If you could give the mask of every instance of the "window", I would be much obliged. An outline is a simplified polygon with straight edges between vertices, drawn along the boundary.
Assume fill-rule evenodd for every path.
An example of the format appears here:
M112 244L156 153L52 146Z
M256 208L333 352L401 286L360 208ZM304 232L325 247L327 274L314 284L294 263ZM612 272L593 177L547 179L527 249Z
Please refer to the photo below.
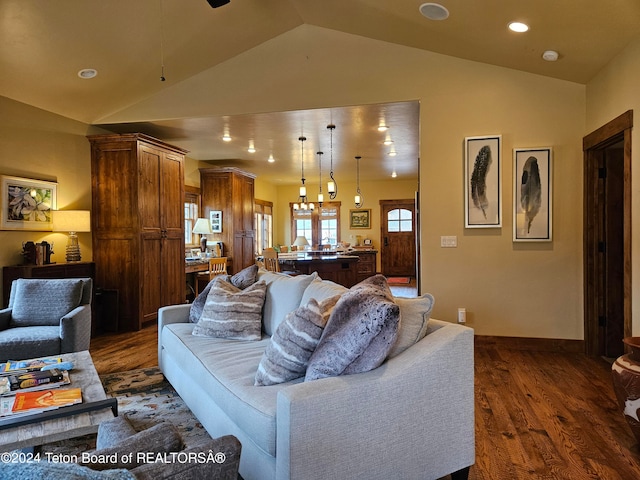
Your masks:
M192 230L199 215L200 195L200 190L195 187L185 186L184 211L185 233L185 245L199 245L199 241L198 234L194 234Z
M273 209L273 203L256 199L254 207L255 239L255 250L259 256L262 254L264 248L269 248L273 246L273 217L272 213Z
M291 227L292 237L292 244L297 236L305 236L310 245L315 245L330 244L335 246L340 240L340 202L324 202L323 207L317 207L312 211L294 211L291 203L290 207L292 223Z
M413 232L413 223L412 214L411 210L403 209L393 209L388 212L387 221L387 232Z

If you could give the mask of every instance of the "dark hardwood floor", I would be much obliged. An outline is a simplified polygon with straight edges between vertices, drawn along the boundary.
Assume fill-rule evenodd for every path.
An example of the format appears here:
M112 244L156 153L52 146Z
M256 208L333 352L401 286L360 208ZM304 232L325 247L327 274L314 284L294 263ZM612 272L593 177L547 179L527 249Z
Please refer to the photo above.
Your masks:
M588 357L580 353L552 352L522 348L522 342L486 341L478 336L475 349L475 373L476 463L471 469L469 480L513 480L552 479L633 480L640 479L640 449L617 406L611 382L610 364L601 359ZM157 365L157 334L155 326L136 332L103 335L92 339L91 353L98 372L102 374Z

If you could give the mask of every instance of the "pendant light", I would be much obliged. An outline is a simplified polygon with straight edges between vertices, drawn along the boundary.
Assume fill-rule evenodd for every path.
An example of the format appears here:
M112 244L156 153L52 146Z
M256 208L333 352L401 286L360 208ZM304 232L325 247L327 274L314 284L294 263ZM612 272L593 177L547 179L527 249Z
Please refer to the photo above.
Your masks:
M356 184L357 188L355 198L354 196L355 207L360 209L363 205L364 201L361 192L359 184L359 164L361 157L362 156L357 156L355 157L356 161Z
M321 208L324 201L324 196L322 192L322 157L323 153L322 151L318 151L317 153L318 157L319 169L319 184L318 203Z
M337 186L337 182L335 181L333 169L333 142L332 140L333 130L337 127L333 124L331 124L326 127L330 130L330 179L328 182L327 191L331 200L334 200L337 196L338 189Z
M294 211L302 210L303 211L313 211L315 207L313 203L307 203L307 197L304 174L304 142L308 139L301 135L298 139L301 143L301 185L299 188L299 194L298 203L294 203L293 208Z

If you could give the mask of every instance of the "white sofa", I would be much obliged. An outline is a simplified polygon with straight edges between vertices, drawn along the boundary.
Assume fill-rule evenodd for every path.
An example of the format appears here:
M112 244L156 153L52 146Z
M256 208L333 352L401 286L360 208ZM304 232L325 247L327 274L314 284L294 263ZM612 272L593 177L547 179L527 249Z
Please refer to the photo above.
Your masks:
M475 459L474 430L474 380L473 331L467 327L431 319L424 338L372 371L305 382L301 379L273 386L254 386L255 373L270 338L267 334L260 341L243 341L195 336L191 334L194 324L189 321L190 304L160 308L158 318L158 351L160 368L166 377L213 438L233 434L242 444L240 474L244 480L265 479L323 480L328 479L437 479L451 473L453 478L466 478ZM305 284L301 277L297 277L304 288L291 288L274 283L268 284L263 319L266 329L275 328L283 309L308 301L310 289L315 288L316 296L328 295L337 285L319 280Z

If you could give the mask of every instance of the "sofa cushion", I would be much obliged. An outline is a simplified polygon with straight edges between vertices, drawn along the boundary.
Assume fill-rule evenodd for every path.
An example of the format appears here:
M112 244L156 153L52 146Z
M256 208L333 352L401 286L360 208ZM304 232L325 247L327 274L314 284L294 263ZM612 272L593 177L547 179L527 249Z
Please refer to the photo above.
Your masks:
M45 462L38 462L12 463L8 462L2 464L2 476L3 480L110 480L136 480L136 477L126 469L115 469L100 471L96 471L87 467L72 463L65 463Z
M306 381L332 376L364 372L376 368L384 361L396 340L400 316L398 306L394 301L385 277L380 274L363 280L341 296L332 313L318 345L310 359L305 378Z
M191 306L189 316L189 321L195 323L199 321L200 317L213 282L218 278L224 279L240 289L244 289L254 284L257 280L258 267L254 264L233 275L220 275L212 280L194 300Z
M283 321L287 314L298 308L301 304L301 300L305 290L313 280L317 278L317 274L291 276L280 273L269 272L261 269L258 274L258 279L267 282L267 290L263 313L263 325L265 333L270 336L274 333L278 325Z
M80 304L82 298L83 280L79 279L16 279L13 285L15 292L13 296L11 327L40 325L38 326L55 326L60 324L60 319Z
M317 345L330 314L339 298L339 294L319 302L312 297L307 305L303 305L287 315L284 321L280 323L266 348L256 373L255 386L272 385L289 381L304 376L310 358Z
M304 291L300 304L301 305L307 305L312 297L319 302L336 295L341 295L349 290L347 287L328 280L323 280L320 278L315 278Z
M400 308L400 323L398 337L389 354L389 359L401 353L422 339L426 334L430 316L434 303L434 298L431 294L427 293L419 297L415 298L409 298L395 297L395 301Z
M261 334L262 309L264 304L266 289L266 283L262 281L256 283L243 290L219 278L214 280L203 309L200 319L193 330L193 335L200 336L209 336L232 339L245 340L260 340Z
M300 383L301 379L272 386L256 387L254 383L256 370L269 340L265 335L261 341L253 342L241 342L219 338L194 336L190 333L195 326L190 323L167 324L163 329L162 346L179 365L185 388L194 381L207 393L201 399L202 405L193 405L192 410L208 410L211 399L215 399L216 406L226 414L238 427L249 435L256 445L270 455L275 457L276 443L276 409L278 392L294 383Z

